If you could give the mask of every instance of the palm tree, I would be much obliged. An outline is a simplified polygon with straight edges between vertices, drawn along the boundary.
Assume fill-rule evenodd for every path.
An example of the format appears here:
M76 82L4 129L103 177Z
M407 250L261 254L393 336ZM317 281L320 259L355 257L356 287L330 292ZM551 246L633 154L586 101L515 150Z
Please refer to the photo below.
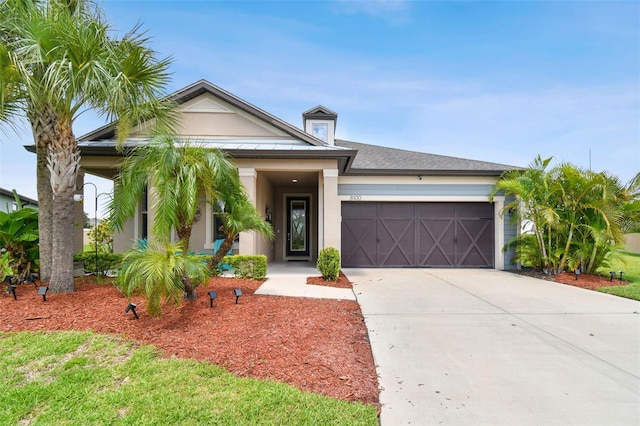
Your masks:
M550 257L551 242L550 228L558 222L558 217L549 201L557 189L553 182L549 180L547 168L553 157L543 159L538 155L532 164L525 171L517 170L506 172L495 185L490 195L490 201L499 192L503 192L507 195L514 195L513 199L504 206L501 213L512 210L514 220L529 220L532 224L532 230L536 240L538 253L536 257L540 263L534 266L541 266L545 271L550 272L553 267Z
M24 113L31 124L36 143L38 188L41 216L41 266L44 280L50 274L50 291L55 292L73 291L72 260L73 206L73 199L80 157L73 129L73 120L87 108L92 108L110 120L117 120L118 141L123 141L131 127L153 116L157 124L170 129L173 124L172 105L162 96L168 80L169 59L159 60L154 52L145 46L148 40L135 28L120 39L111 38L109 26L104 22L100 11L92 2L81 0L5 0L0 9L0 53L3 57L2 77L0 119L9 119L18 111Z
M218 199L220 186L241 187L237 170L226 154L219 150L192 144L188 141L181 143L166 135L155 137L147 144L136 149L124 160L121 172L114 184L114 197L110 207L110 215L115 228L121 230L128 219L132 218L147 186L152 184L154 203L154 213L152 227L154 238L160 242L170 241L171 233L175 229L179 239L178 247L185 256L188 250L192 227L200 195L204 195L207 200L214 201ZM192 301L196 297L195 288L191 284L187 275L183 279L185 298Z
M138 290L144 290L146 297L148 313L152 316L161 316L161 301L179 303L184 292L183 282L186 276L193 287L204 282L208 277L207 267L200 257L181 254L177 254L181 249L181 244L162 243L154 241L143 247L137 247L126 253L123 262L122 271L118 278L118 283L123 292L129 297Z
M623 188L618 179L605 173L586 171L565 162L547 171L547 167L551 159L543 160L538 156L530 168L524 171L509 172L497 182L492 192L492 196L500 191L514 195L514 200L505 205L504 210L512 208L520 219L532 221L534 235L521 235L509 245L516 245L517 260L531 263L531 267L540 267L548 273L556 273L564 270L580 268L583 272L594 272L611 252L613 245L622 241L622 215L630 204L629 188Z
M213 204L217 214L222 218L223 226L223 230L225 237L217 251L214 254L209 262L209 267L211 271L215 272L222 259L230 250L236 237L242 232L251 231L257 232L263 236L270 239L274 238L273 226L261 218L255 207L248 199L244 189L241 185L229 184L232 182L228 182L220 187L220 197L219 202Z
M562 250L562 254L558 268L560 272L564 270L571 251L574 235L578 227L585 224L597 224L594 229L600 228L612 239L619 243L622 239L619 224L620 206L618 202L621 189L619 185L605 174L586 171L567 163L563 163L555 167L551 172L552 177L557 183L561 191L555 209L565 226L564 243Z

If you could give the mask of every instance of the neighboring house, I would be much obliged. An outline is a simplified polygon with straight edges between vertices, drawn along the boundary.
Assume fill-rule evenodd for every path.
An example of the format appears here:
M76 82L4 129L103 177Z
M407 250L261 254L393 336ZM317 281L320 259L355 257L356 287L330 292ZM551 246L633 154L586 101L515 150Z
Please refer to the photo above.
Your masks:
M13 191L4 188L0 188L0 211L8 213L15 210L19 210L19 206L15 199ZM37 210L38 208L38 201L22 195L18 194L18 197L23 208L31 208Z
M287 123L203 79L173 94L181 115L180 136L226 151L233 157L249 197L263 217L272 223L276 237L273 242L253 233L242 233L233 250L241 254L265 254L270 262L315 260L321 248L334 247L340 249L343 267L484 267L502 269L514 267L508 263L512 254L501 251L505 242L516 235L519 227L498 213L504 205L504 196L497 196L491 204L488 197L493 185L503 172L514 167L506 165L416 152L335 139L337 114L320 105L302 113L303 129ZM81 174L78 187L82 185L84 172L110 179L116 176L121 155L116 152L114 126L107 125L79 138L81 154ZM211 252L215 246L217 222L210 206L203 200L200 208L201 218L194 224L190 249L196 252ZM137 215L114 240L114 250L123 251L134 241L147 236L153 214L153 203L144 198ZM145 143L145 133L135 133L124 144L130 146ZM78 217L82 218L82 208L78 206Z

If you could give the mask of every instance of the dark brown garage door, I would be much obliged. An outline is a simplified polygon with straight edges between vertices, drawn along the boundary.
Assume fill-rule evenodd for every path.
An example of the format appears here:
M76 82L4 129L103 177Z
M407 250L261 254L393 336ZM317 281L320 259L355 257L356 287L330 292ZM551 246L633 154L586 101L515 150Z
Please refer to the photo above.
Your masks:
M342 267L493 267L494 239L494 230L493 205L489 203L418 203L364 202L354 203L344 202L342 206Z

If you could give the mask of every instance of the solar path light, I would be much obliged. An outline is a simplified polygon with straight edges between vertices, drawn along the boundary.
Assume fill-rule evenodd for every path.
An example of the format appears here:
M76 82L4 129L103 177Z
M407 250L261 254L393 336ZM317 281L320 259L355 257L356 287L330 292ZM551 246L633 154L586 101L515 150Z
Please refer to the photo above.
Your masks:
M234 288L234 293L236 298L236 302L234 303L238 304L238 300L241 295L242 297L242 292L240 288L236 288L235 290Z
M16 290L16 286L11 284L7 287L6 294L9 295L7 294L12 294L14 298L14 300L17 300Z
M130 311L131 311L136 319L139 319L139 317L137 313L136 312L136 304L132 303L129 303L125 310L125 313L127 313Z
M48 290L48 287L46 286L41 286L39 287L38 288L38 295L42 296L43 297L43 301L46 301L46 294Z
M213 302L217 297L217 292L213 290L211 291L209 291L208 294L210 298L210 308L214 307L213 306Z

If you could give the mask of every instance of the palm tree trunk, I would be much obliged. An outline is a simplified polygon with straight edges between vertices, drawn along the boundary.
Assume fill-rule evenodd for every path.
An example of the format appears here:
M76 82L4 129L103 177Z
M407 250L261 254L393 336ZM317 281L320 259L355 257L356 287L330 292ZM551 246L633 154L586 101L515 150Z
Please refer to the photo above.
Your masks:
M214 254L209 262L209 270L216 272L218 265L226 254L227 254L232 247L235 236L227 236L220 246L216 253Z
M181 256L187 256L188 252L192 227L192 223L182 223L178 225L176 232L178 236L182 250ZM182 280L185 292L184 299L188 301L196 300L197 296L195 288L192 284L190 279L187 275L183 275Z
M197 296L197 294L193 285L190 278L186 275L182 275L182 280L185 294L184 295L184 300L191 301L196 300Z
M37 163L37 183L38 205L39 248L40 270L39 277L42 282L49 282L51 275L52 258L53 226L53 195L51 187L51 180L49 171L47 167L47 147L36 147Z
M47 282L50 280L51 272L53 212L53 195L51 184L50 174L47 164L48 149L51 142L55 137L55 130L56 122L54 114L49 110L40 114L35 114L29 111L28 115L36 143L37 167L36 173L37 181L38 208L39 248L40 270L39 275L41 282Z
M57 130L57 139L51 143L49 150L48 167L51 174L51 184L53 192L53 249L51 277L49 288L53 293L64 293L74 291L73 267L73 247L74 215L74 203L73 198L80 157L75 138L72 132L71 126L59 123Z
M558 272L564 271L565 266L569 251L572 240L574 228L574 223L570 223L569 231L565 247L560 263L558 267Z

